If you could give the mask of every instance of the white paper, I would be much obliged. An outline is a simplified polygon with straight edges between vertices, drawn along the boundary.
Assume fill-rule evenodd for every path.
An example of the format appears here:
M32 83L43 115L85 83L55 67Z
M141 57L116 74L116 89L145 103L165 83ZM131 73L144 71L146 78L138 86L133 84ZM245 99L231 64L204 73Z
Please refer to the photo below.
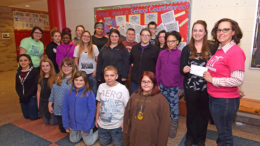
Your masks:
M135 32L136 34L140 34L140 33L143 28L143 26L135 24L134 26Z
M175 31L179 32L179 26L178 21L174 21L166 24L165 25L167 32Z
M156 23L157 23L157 13L146 13L145 16L145 24L148 24L153 21Z
M160 31L165 30L166 32L166 29L163 23L162 23L157 27L156 36Z
M126 36L126 30L124 25L122 25L118 28L118 32L119 31L121 35Z
M203 77L203 73L207 71L208 69L208 68L200 66L194 65L192 63L190 73L198 76Z
M140 25L140 15L129 15L129 23L136 24Z
M126 21L126 17L124 16L115 16L116 24L118 26L125 25Z
M161 14L161 19L163 21L161 22L165 24L170 22L175 21L174 11L171 11Z

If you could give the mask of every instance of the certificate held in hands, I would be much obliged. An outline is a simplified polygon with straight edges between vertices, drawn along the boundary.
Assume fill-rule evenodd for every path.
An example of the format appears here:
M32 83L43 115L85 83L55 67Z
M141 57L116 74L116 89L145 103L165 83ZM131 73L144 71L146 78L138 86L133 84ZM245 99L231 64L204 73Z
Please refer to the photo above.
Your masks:
M196 65L191 64L191 68L190 73L198 76L203 77L203 73L207 71L208 69L208 68Z

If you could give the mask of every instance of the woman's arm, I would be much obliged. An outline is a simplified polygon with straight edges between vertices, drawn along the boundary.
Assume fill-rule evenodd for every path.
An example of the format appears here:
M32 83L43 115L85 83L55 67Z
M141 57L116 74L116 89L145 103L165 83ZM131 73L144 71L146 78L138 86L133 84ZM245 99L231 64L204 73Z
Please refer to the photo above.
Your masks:
M41 88L40 84L38 84L37 87L37 106L39 110L40 97L41 89Z

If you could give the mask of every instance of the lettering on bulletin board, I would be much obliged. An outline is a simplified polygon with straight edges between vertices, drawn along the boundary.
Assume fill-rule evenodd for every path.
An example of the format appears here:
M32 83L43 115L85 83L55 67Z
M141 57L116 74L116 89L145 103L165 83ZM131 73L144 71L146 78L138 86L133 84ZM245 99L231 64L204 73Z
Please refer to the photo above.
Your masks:
M123 5L117 6L103 7L95 8L95 22L104 22L104 31L106 35L111 28L115 28L119 30L121 35L125 36L127 28L134 28L136 32L136 41L139 42L140 40L140 31L147 26L149 22L153 21L157 23L157 33L163 30L169 32L174 30L180 32L182 37L182 41L178 48L183 48L188 40L189 28L190 24L191 2L190 0L177 0L173 1L166 1L146 3L139 4Z

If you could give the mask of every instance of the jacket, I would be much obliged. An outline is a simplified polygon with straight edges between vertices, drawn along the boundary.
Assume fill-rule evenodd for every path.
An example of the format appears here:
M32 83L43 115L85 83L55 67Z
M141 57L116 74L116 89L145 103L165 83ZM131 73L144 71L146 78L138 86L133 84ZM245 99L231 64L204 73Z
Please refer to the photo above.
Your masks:
M21 82L20 77L20 70L17 71L16 76L16 91L19 97L20 103L25 103L29 102L29 101L32 96L36 96L37 91L37 87L39 72L39 70L35 68L31 67L23 83Z
M118 70L118 75L122 77L123 78L127 78L128 74L129 64L129 54L126 48L121 48L118 46L117 46L114 48L112 48L104 46L101 50L98 56L97 69L97 80L102 80L104 75L104 68L107 66L111 65L115 66Z
M88 91L88 96L86 95L82 95L82 92L83 94L85 88L84 87L79 89L77 95L77 90L73 87L71 94L67 93L63 102L63 106L62 117L63 126L66 130L70 128L74 130L83 130L84 133L89 133L90 131L94 126L94 120L96 109L96 105L95 96L93 92L92 91Z
M136 82L134 83L139 83L140 81L141 76L144 71L151 71L155 73L156 63L159 51L159 49L155 46L151 44L147 45L149 46L143 50L142 51L141 44L141 43L136 44L138 45L133 46L132 50L130 54L130 64L133 64L133 66L131 74L131 81Z

